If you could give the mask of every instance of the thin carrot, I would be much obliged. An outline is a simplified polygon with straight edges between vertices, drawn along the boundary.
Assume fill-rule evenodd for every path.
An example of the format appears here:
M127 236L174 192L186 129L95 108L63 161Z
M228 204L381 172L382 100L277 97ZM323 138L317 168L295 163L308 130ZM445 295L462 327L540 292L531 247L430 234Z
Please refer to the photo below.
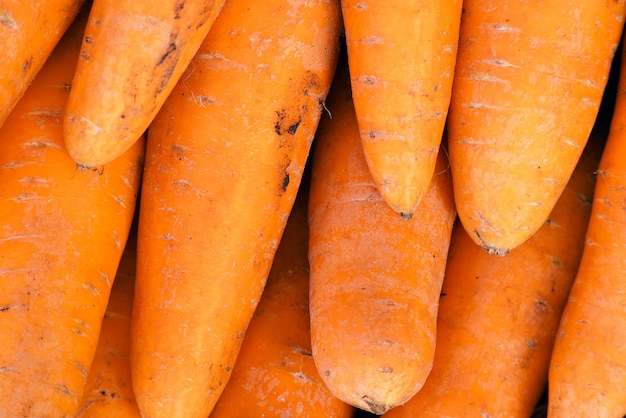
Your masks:
M84 0L45 0L41 1L21 0L1 0L0 5L0 42L2 52L0 58L0 126L2 126L11 111L22 96L82 7Z
M459 223L454 228L438 312L436 349L433 368L423 387L409 402L385 414L385 418L418 417L426 418L463 417L529 418L546 387L550 357L560 317L579 264L584 242L584 236L591 209L594 186L594 171L597 167L604 138L598 135L589 145L567 186L544 225L531 238L503 257L492 254L475 243Z
M429 186L434 170L449 105L456 57L462 0L428 1L341 0L354 104L365 154L371 174L382 196L395 211L406 217L411 217Z
M143 417L207 417L229 379L247 327L262 293L279 242L298 189L311 144L335 68L340 43L341 19L339 1L302 2L231 0L225 5L197 54L148 130L148 145L139 219L138 264L131 336L131 367L135 394Z
M336 418L350 418L353 414L353 408L332 395L317 372L311 353L310 324L308 305L309 279L308 259L307 188L301 188L278 248L264 292L249 326L231 376L210 417L215 418L281 417Z
M310 314L313 358L320 373L331 392L347 403L373 413L380 414L406 401L420 389L431 369L434 354L436 314L452 227L455 217L451 180L444 153L439 153L435 176L418 209L410 220L397 216L380 195L371 176L363 153L347 75L338 74L327 106L331 116L322 119L315 141L309 207Z
M225 0L173 0L159 1L113 0L94 0L86 29L81 52L66 109L64 121L64 137L67 148L76 162L87 167L95 167L115 159L141 137L191 60L221 9Z
M118 160L95 171L77 167L63 146L62 117L86 19L84 14L69 29L0 130L0 217L4 226L0 229L0 367L0 417L75 417L94 353L111 286L128 234L135 207L142 168L143 142L139 142Z
M455 187L455 198L460 220L474 241L492 252L503 254L523 243L543 225L571 175L593 127L623 27L626 11L626 1L569 0L547 4L541 1L511 0L465 0L463 8L457 63L448 122L450 161Z
M586 240L581 263L562 316L551 360L549 378L548 416L552 418L580 416L607 417L622 417L626 415L626 326L626 294L624 284L624 272L626 268L626 213L623 206L626 201L626 89L626 50L622 50L618 92L611 123L609 136L599 166L591 216L586 234Z

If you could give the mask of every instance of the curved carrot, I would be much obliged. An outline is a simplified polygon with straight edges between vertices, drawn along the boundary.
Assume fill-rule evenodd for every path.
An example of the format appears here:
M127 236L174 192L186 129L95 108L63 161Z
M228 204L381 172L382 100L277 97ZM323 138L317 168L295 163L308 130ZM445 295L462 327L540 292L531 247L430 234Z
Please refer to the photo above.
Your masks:
M455 199L460 220L474 241L493 252L503 254L520 245L541 227L563 190L581 154L596 118L614 54L622 32L626 11L626 1L569 0L548 5L541 1L503 0L492 1L468 0L464 2L456 70L448 122L450 160L455 190Z
M281 417L334 418L348 418L353 416L353 408L332 395L317 372L311 353L310 327L308 305L309 279L308 258L307 190L303 188L297 198L276 254L264 292L248 328L231 376L210 417L215 418Z
M624 272L626 268L626 213L623 208L626 197L626 97L626 50L622 50L622 62L617 96L608 139L598 168L595 192L582 260L563 313L551 359L549 378L548 414L550 418L581 416L606 417L622 417L626 415L626 330L624 324L626 297L624 290Z
M462 1L458 0L429 1L341 0L355 109L365 155L373 178L381 194L394 210L405 217L411 217L428 188L434 171L450 100L457 48Z
M141 140L118 160L95 171L77 167L63 146L62 117L87 15L70 28L0 130L0 217L4 226L0 229L0 367L0 417L73 417L77 411L94 353L111 286L128 234L135 207L142 169L143 145Z
M22 96L82 7L84 0L45 0L41 1L23 0L1 0L0 5L0 42L2 46L2 52L0 56L0 126L2 126L11 111Z
M143 417L207 417L230 377L246 329L262 293L273 258L298 189L311 144L335 68L340 43L341 19L339 1L302 2L231 0L225 5L197 54L148 130L148 144L139 220L137 277L131 336L131 367L135 394Z
M194 55L223 5L224 0L162 0L157 2L125 0L94 0L91 10L64 118L64 135L66 147L74 160L81 165L95 167L115 159L133 144L143 134Z
M381 197L372 179L361 147L358 127L350 95L349 79L338 74L327 106L332 117L323 118L315 140L309 207L310 314L313 357L320 374L331 391L342 400L358 408L379 414L405 402L419 390L431 369L434 354L436 313L452 227L455 216L451 182L444 153L440 153L435 175L428 191L411 220L400 218Z
M429 418L454 417L530 417L545 388L551 352L561 314L580 261L594 188L594 171L597 167L602 141L592 141L545 224L531 238L503 257L488 253L474 242L459 223L454 228L438 312L436 349L433 368L423 387L409 402L385 414L384 418L418 417Z

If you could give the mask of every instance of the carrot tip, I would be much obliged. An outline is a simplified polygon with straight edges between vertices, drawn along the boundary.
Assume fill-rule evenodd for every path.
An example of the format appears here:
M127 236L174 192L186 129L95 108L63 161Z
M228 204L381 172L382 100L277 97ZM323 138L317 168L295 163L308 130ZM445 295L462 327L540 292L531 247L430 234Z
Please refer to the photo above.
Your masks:
M409 220L412 218L413 214L413 212L398 212L400 216L404 219Z
M495 254L499 256L504 256L509 253L509 250L505 249L493 248L485 248L488 252L490 254Z

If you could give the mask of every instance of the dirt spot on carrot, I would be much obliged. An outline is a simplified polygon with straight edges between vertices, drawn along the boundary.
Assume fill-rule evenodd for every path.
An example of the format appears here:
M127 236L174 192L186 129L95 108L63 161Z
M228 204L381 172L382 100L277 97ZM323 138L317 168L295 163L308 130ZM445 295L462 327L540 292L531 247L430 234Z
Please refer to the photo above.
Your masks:
M0 10L0 23L5 25L12 29L18 29L18 26L16 21L11 11L7 10Z
M119 394L115 392L111 392L106 390L101 390L100 389L99 394L105 397L114 398L119 398L120 396Z
M22 68L22 73L26 73L29 69L31 66L32 60L32 56L31 56L23 63Z
M183 0L174 4L174 19L180 19L180 12L183 10L185 5L185 1Z
M291 112L285 109L276 112L277 118L274 127L276 134L281 135L289 134L290 135L295 135L296 132L302 121L302 118L300 112L295 116L292 114L295 112Z

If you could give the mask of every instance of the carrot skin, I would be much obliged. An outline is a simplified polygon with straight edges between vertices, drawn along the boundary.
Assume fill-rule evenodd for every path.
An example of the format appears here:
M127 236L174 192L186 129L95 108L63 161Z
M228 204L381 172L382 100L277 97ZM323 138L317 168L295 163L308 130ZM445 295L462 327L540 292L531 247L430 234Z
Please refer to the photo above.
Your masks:
M110 290L128 235L136 203L142 169L143 142L139 141L118 160L95 171L77 167L63 146L62 117L87 15L78 16L0 130L0 216L4 225L0 233L0 339L4 343L0 355L0 417L75 417L94 354Z
M378 414L405 402L419 390L431 369L434 353L436 313L452 227L455 216L451 182L444 153L440 153L437 170L430 187L414 216L409 220L399 217L381 197L370 174L361 146L359 132L350 94L349 78L337 75L327 107L332 118L324 116L317 134L313 159L309 211L310 312L313 357L320 374L334 395L357 408Z
M247 327L262 293L280 237L299 188L307 157L336 65L341 31L340 5L337 1L292 2L262 2L235 0L227 3L180 81L149 128L145 171L139 220L137 278L131 332L131 366L135 396L144 417L207 417L229 379ZM267 25L274 21L281 25Z

